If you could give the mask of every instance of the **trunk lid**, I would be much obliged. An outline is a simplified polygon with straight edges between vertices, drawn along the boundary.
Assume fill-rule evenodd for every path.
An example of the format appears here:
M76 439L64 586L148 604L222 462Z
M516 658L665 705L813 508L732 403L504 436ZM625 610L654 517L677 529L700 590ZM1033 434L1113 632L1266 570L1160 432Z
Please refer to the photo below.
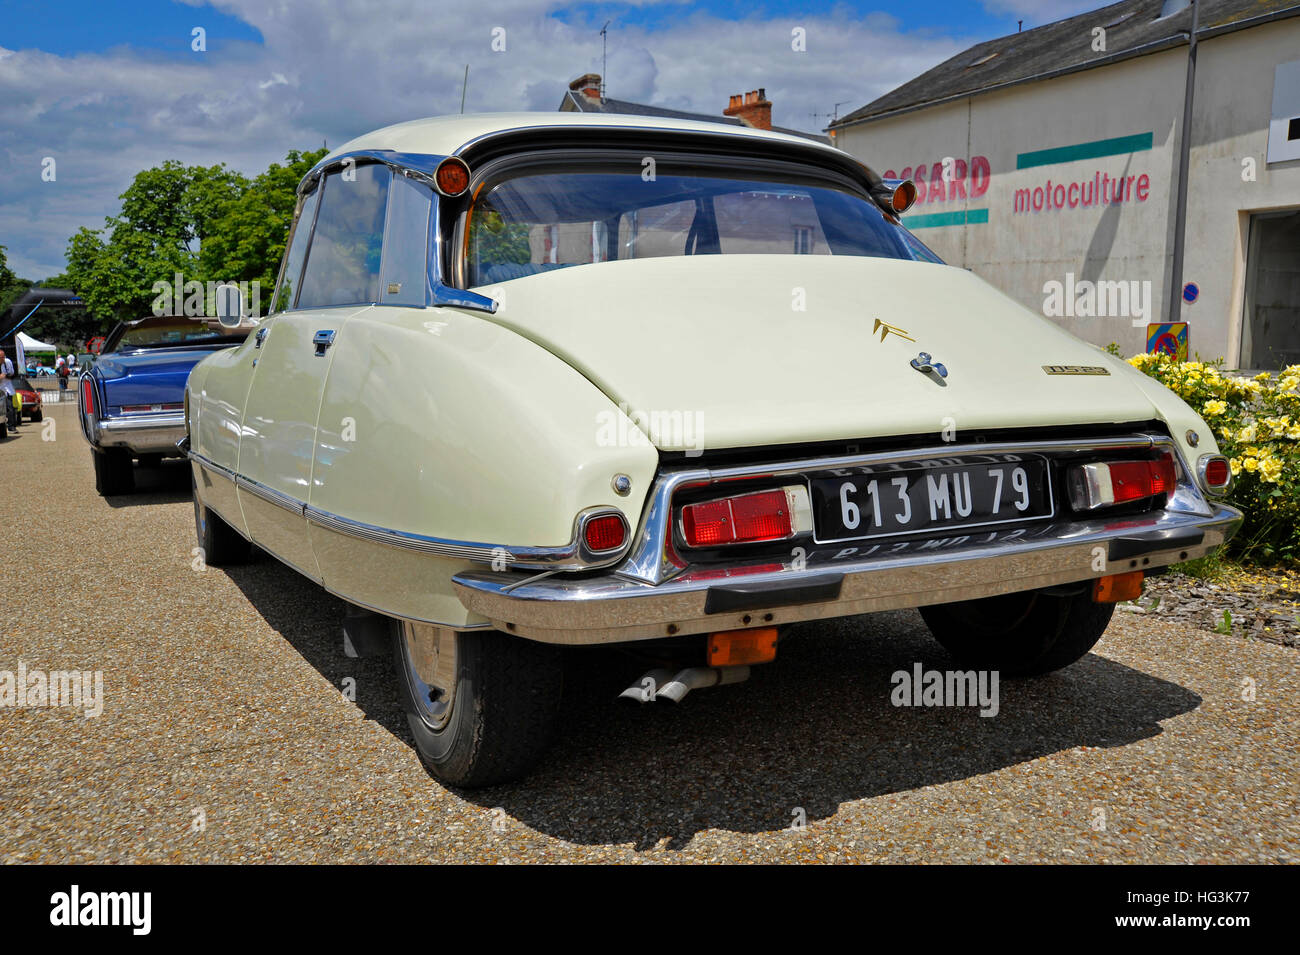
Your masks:
M731 254L618 261L564 268L478 289L501 303L493 320L536 342L574 367L630 415L661 450L702 450L830 440L1003 428L1146 421L1159 417L1153 403L1120 372L1122 363L1017 303L965 269L919 262L844 256ZM922 373L909 364L922 351L947 368L947 378ZM1109 368L1110 375L1048 374L1043 366L1087 366ZM888 332L877 320L903 332Z

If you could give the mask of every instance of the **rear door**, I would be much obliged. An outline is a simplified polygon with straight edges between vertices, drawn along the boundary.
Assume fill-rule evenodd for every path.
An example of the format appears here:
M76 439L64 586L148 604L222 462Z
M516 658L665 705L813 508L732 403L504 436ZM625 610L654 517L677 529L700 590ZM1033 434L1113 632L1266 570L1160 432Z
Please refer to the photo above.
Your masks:
M316 221L292 305L268 321L244 412L239 455L239 498L250 536L260 546L316 581L322 579L312 551L303 509L310 496L317 425L321 399L337 342L349 320L380 300L379 290L382 244L391 171L382 164L348 166L323 178Z

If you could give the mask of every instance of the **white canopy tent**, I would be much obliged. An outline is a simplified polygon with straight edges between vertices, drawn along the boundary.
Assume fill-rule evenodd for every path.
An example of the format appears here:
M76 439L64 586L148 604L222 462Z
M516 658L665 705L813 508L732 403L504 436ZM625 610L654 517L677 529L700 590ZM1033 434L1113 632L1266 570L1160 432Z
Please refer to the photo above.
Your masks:
M24 350L28 352L57 352L57 346L40 341L20 331L17 334L17 339L22 345Z
M16 335L16 347L17 353L14 364L16 369L26 369L26 352L51 352L57 354L56 346L40 341L20 331Z

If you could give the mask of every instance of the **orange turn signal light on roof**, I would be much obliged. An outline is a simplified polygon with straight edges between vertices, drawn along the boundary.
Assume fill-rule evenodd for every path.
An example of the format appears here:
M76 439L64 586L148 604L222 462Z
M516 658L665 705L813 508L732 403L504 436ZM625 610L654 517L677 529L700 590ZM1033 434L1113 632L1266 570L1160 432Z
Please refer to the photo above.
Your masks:
M710 634L708 640L708 665L713 666L745 665L769 662L775 659L778 636L777 627L721 631Z
M435 182L440 193L449 197L454 197L462 194L469 188L470 173L467 165L457 157L447 157L438 166L435 173Z
M900 214L906 211L915 203L917 194L916 186L911 179L905 179L894 190L890 205L894 212Z
M1142 594L1144 574L1141 570L1127 573L1102 577L1094 581L1092 596L1094 603L1111 603L1138 599Z

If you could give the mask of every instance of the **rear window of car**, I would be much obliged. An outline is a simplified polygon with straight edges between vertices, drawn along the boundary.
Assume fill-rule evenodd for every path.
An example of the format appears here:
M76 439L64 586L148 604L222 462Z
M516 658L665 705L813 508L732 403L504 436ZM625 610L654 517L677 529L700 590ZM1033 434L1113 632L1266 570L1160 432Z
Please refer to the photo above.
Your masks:
M901 228L887 221L876 203L836 181L740 174L711 167L646 175L646 169L639 164L633 168L524 172L488 183L468 213L465 252L467 286L482 286L568 266L623 259L706 254L787 254L864 256L906 259L923 258Z
M190 320L167 324L152 324L126 329L117 341L112 350L117 351L132 349L160 348L219 343L223 341L242 341L243 335L233 336L211 328L203 322Z
M326 176L297 301L298 309L376 302L380 300L380 271L388 191L392 177L389 167L379 164L365 164Z

